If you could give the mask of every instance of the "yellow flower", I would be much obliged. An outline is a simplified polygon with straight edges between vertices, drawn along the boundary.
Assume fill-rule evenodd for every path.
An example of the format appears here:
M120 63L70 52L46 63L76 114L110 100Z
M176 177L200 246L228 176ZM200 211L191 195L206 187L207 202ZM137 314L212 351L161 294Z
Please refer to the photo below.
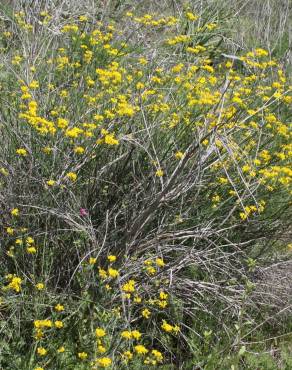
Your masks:
M219 179L218 179L221 184L227 184L228 183L228 179L224 177L219 177Z
M20 277L14 276L12 275L10 280L11 280L9 284L8 285L8 289L11 289L18 293L19 293L21 289L22 279Z
M72 127L74 128L68 129L66 130L65 135L65 136L69 137L73 139L73 138L77 138L80 134L84 132L83 130L77 127Z
M146 85L140 82L139 81L136 85L136 88L139 90L144 88L145 86Z
M41 356L45 356L47 354L47 350L46 349L42 347L38 347L37 350L37 354L39 354Z
M134 302L137 303L141 303L142 302L142 298L138 296L137 295L134 299Z
M124 331L121 333L121 337L127 339L131 339L132 338L132 334L131 331L130 331L126 330L128 331Z
M162 329L167 332L171 332L172 331L174 327L166 322L167 321L163 320L163 324L161 326Z
M111 263L116 261L116 256L114 255L109 255L107 258Z
M90 265L94 265L96 262L97 258L90 257L89 259L89 263Z
M83 147L79 146L78 146L74 148L74 152L77 154L83 154L85 150Z
M148 274L153 275L156 273L156 269L154 267L150 266L146 268L146 269L148 273Z
M46 182L48 186L53 186L55 183L55 181L51 179L52 180L49 180Z
M125 339L128 339L129 340L133 338L134 339L139 340L141 337L142 336L140 332L137 330L130 331L126 330L121 333L121 337Z
M163 360L163 356L161 352L155 349L154 348L151 352L154 357L155 357L158 362L162 362Z
M7 252L7 255L10 257L14 257L14 248L15 250L14 246L11 246Z
M112 360L108 357L104 357L100 358L96 360L96 364L101 367L105 368L111 365L112 364Z
M55 324L54 322L56 328L61 329L59 328L63 328L64 325L62 321L58 320L56 322L55 320Z
M42 367L38 367L34 368L34 370L44 370L44 368Z
M79 16L79 20L80 22L84 22L88 20L88 17L84 15L80 15L82 16Z
M137 330L133 330L131 334L134 339L139 340L141 338L142 334Z
M118 145L119 143L120 142L116 139L114 137L112 134L107 134L106 136L105 134L104 141L105 143L109 145Z
M148 353L148 349L145 346L141 345L136 345L134 348L134 349L137 354L139 354L143 355Z
M174 73L178 73L183 69L184 65L185 64L180 63L172 67L171 71Z
M78 358L82 360L85 360L88 356L89 355L85 352L79 352L78 354Z
M160 299L162 300L167 299L168 295L168 294L162 291L161 291L159 295Z
M35 247L33 246L28 247L26 248L27 252L27 253L31 254L35 254L37 251Z
M98 345L97 349L99 353L102 353L106 352L106 348L102 345Z
M21 156L27 156L27 154L28 154L26 149L22 148L20 148L16 150L16 154L20 155Z
M149 62L143 57L138 60L141 65L145 65Z
M212 202L217 203L215 202L220 202L220 198L221 199L219 195L214 195L212 198Z
M20 63L23 59L24 58L19 55L17 55L13 57L12 62L13 65L19 65Z
M39 82L35 80L34 80L29 84L29 88L31 89L35 89L39 88Z
M106 334L105 330L101 328L96 328L95 332L96 336L96 337L100 338L105 336Z
M36 333L34 337L34 338L38 340L42 339L44 335L42 330L38 329L37 328Z
M39 290L43 290L45 287L46 286L42 283L38 283L37 285L36 283L36 288Z
M64 97L64 98L68 97L68 91L66 90L61 90L60 93L60 97Z
M125 351L124 353L123 351L122 357L126 360L131 360L133 358L133 354L129 351Z
M98 271L100 278L105 279L108 277L107 274L107 272L103 269L99 267L98 270L99 268L99 273Z
M149 319L149 318L151 314L151 313L147 308L142 311L142 316L147 319Z
M34 239L31 237L27 237L26 240L26 244L29 245L33 244L34 243Z
M68 24L64 26L63 27L61 30L61 32L67 33L68 32L77 32L79 28L78 27L77 25L73 24L72 25Z
M50 320L35 320L34 323L35 328L37 329L45 327L51 328L52 326L52 321Z
M3 166L0 170L0 174L1 172L4 176L8 176L9 174L9 173Z
M6 231L9 235L13 235L14 233L14 229L10 227L7 227Z
M45 154L49 154L54 150L52 148L45 146L47 147L42 148L42 150Z
M187 11L186 16L190 21L194 21L198 19L199 17L196 15L190 12L188 12Z
M58 348L57 351L58 353L62 353L65 352L65 348L66 347L62 346Z
M122 289L124 292L131 293L135 291L135 283L137 283L133 280L130 280L122 286Z
M11 211L11 215L14 216L18 216L19 214L19 209L17 208L13 208Z
M255 55L260 57L263 56L267 56L269 55L268 51L265 50L260 48L256 48L258 49L255 49Z
M215 23L209 23L211 24L206 24L206 26L208 30L212 30L218 27L217 26Z
M248 164L246 164L242 167L242 171L245 172L249 172L251 168Z
M157 266L160 267L164 267L165 265L165 264L162 258L156 258L156 260L155 261Z
M57 312L61 312L64 311L64 306L58 303L58 304L54 307Z
M177 151L175 154L175 158L178 159L182 159L184 157L184 153L180 151Z
M164 175L164 171L162 169L158 169L155 174L156 174L157 177L162 177Z
M108 268L108 275L113 278L115 278L119 276L119 271L115 269L111 268Z
M96 116L95 114L93 118L98 121L102 121L104 118L102 115L98 114L96 114Z
M75 182L77 178L77 174L73 172L69 172L69 174L68 172L66 176L70 179L70 180L74 182L74 180Z
M162 308L165 308L167 305L168 304L166 300L161 300L158 302L158 306Z

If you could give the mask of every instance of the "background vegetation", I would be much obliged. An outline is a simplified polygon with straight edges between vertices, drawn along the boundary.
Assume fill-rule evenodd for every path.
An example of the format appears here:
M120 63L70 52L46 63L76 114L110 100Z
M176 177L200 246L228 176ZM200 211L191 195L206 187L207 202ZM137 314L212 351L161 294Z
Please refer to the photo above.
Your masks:
M0 26L0 141L0 236L0 368L12 370L73 369L252 369L291 369L291 153L291 81L292 5L290 1L159 1L21 1L1 1Z

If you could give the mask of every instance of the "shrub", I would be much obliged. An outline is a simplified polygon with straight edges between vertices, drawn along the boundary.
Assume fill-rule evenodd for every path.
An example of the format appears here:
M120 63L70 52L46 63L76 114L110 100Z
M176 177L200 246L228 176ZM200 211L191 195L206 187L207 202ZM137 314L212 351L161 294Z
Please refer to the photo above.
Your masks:
M255 274L258 266L268 264L274 242L279 239L288 220L291 173L289 162L291 155L288 110L292 101L291 90L284 71L265 49L258 48L238 56L228 55L221 45L224 38L224 24L204 13L198 15L187 9L179 17L126 13L121 23L127 26L126 39L119 25L108 18L96 20L92 14L67 13L59 6L45 10L33 6L3 16L1 39L4 62L1 68L1 202L2 214L1 231L3 238L1 252L1 330L4 334L0 362L3 368L28 369L146 368L171 364L176 367L191 368L193 362L203 364L213 343L224 342L236 355L233 363L237 364L245 352L242 340L249 337L256 318L263 318L265 311L260 309L262 291L257 294ZM147 36L153 29L159 31L149 40Z

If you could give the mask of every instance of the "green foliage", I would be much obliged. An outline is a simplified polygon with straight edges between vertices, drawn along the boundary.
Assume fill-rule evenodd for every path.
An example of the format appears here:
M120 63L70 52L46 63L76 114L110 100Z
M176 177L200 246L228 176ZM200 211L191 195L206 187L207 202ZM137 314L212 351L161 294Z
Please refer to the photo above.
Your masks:
M147 14L134 10L124 1L112 1L103 9L98 2L73 3L68 7L59 1L30 4L22 0L13 6L2 6L0 24L0 54L3 61L0 67L0 133L3 144L0 148L1 249L0 254L0 367L6 369L46 370L111 368L116 369L194 369L289 368L291 361L288 341L291 294L283 279L289 266L291 248L285 230L290 228L291 167L291 88L285 68L273 57L282 55L285 42L271 53L258 46L231 56L230 31L232 8L227 14L223 5L211 3L202 9L183 4L173 13Z

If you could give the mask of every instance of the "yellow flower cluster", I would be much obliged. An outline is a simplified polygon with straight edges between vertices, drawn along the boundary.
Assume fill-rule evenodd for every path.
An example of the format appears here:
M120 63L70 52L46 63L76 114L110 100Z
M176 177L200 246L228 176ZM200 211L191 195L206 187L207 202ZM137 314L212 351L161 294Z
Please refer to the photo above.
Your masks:
M146 14L141 17L134 17L133 20L138 23L142 24L146 26L156 27L167 26L172 26L178 23L178 19L172 16L160 18L156 18L152 15L150 14ZM127 15L127 16L131 17L134 15L133 14L128 12Z
M22 282L23 282L21 278L15 275L9 274L5 277L8 279L9 283L3 288L6 290L8 289L13 290L17 293L19 293L21 290L21 286Z
M167 40L166 43L171 46L182 43L187 43L191 41L191 40L190 36L186 35L180 35L176 36L172 38Z

